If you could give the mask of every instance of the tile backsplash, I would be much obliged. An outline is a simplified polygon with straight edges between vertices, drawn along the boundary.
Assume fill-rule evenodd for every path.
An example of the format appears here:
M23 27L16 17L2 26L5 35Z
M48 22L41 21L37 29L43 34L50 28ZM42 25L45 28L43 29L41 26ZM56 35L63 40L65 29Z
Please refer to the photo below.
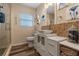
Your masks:
M50 25L50 29L52 30L60 36L62 36L67 37L68 35L68 28L69 28L73 25L78 28L79 28L79 21L75 21L77 22L71 22L59 24Z

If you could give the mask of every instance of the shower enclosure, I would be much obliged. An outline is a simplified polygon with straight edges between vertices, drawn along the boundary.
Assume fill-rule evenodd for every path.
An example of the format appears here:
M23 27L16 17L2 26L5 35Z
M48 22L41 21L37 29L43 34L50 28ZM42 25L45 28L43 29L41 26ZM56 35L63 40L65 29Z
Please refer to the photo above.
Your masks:
M4 22L0 22L0 56L1 56L6 53L6 51L10 44L10 36L11 38L10 33L11 35L10 28L11 24L10 19L10 13L11 15L10 8L10 4L4 3L0 3L0 21L2 21ZM5 21L3 21L3 20L4 20Z

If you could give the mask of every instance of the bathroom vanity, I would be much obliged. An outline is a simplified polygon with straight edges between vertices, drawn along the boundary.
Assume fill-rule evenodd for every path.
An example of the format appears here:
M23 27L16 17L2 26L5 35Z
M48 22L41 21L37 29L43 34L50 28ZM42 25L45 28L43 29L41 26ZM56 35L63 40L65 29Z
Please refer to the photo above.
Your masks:
M79 43L73 43L66 40L67 41L60 42L60 55L63 56L79 56Z
M57 36L55 33L51 34L37 33L39 34L35 35L34 46L34 47L37 51L38 53L39 51L40 55L45 56L58 56L60 53L59 46L59 42L63 41L67 38L63 37Z

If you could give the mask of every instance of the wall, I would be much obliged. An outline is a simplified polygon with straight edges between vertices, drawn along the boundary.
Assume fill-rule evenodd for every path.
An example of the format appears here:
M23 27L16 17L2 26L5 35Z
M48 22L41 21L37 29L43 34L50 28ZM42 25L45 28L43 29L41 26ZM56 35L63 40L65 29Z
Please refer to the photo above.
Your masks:
M20 26L19 22L20 18L19 20L19 14L22 13L29 13L33 15L34 17L35 15L35 9L28 7L24 5L18 4L12 4L11 7L11 41L12 45L16 45L17 44L26 42L26 38L27 36L31 36L34 31L34 27L28 28L24 28Z
M76 5L74 4L70 5L68 7L58 10L57 9L56 19L54 20L56 20L55 24L51 25L50 26L51 30L52 30L60 36L62 36L67 37L68 35L68 29L73 25L78 28L79 28L78 24L79 26L79 19L77 19L71 20L71 16L69 14L69 10L71 7L72 6ZM62 16L62 19L58 19L61 18L58 16ZM77 18L79 16L78 14Z
M68 35L68 29L73 25L78 28L79 28L79 21L75 21L77 22L70 22L66 23L56 24L50 26L51 30L52 30L56 33L58 34L56 35L67 37Z
M68 4L68 6L63 8L56 11L56 17L55 24L63 23L72 22L74 22L70 19L72 19L70 13L69 9L73 7L74 6L75 6L79 5L77 2L76 4L74 3L72 4ZM76 18L79 19L79 12L78 10L78 14ZM79 11L79 6L78 9ZM76 19L75 18L75 20L76 20Z

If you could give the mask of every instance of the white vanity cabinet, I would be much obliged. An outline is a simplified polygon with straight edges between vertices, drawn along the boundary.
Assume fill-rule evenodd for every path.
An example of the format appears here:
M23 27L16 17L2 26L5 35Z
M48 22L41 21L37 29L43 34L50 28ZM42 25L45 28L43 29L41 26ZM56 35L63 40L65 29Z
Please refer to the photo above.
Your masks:
M59 54L59 50L60 52L59 47L59 42L65 40L65 38L57 36L49 37L46 36L41 34L37 34L39 35L35 36L34 44L34 48L38 51L40 55L45 56L58 56Z

